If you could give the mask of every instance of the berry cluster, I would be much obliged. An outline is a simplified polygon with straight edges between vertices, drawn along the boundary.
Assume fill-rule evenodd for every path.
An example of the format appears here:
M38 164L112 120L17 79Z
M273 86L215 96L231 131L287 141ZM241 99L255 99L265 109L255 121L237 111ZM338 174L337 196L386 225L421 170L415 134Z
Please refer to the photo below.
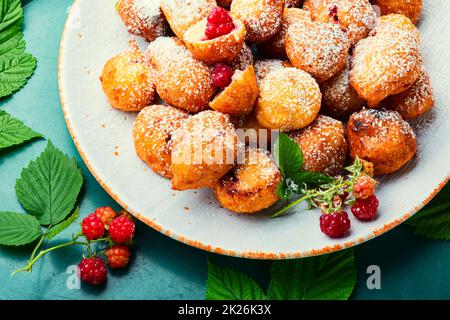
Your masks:
M363 174L358 177L353 185L353 194L355 201L351 207L351 211L358 220L365 221L372 221L376 216L379 202L375 195L376 181L366 174ZM346 235L349 231L351 224L347 212L342 210L331 213L323 213L320 218L320 228L323 233L332 238L340 238ZM344 202L349 195L349 193L345 191L343 196L341 196L341 200Z
M205 34L207 40L213 39L230 33L235 27L233 20L228 11L220 7L215 7L208 16L207 19Z
M107 233L108 237L104 239L110 246L104 253L106 257L108 266L114 269L123 268L127 266L131 256L131 252L128 245L132 241L135 231L135 225L131 217L126 211L122 211L119 215L110 207L100 207L83 219L81 224L82 234L89 241L99 241ZM94 285L102 284L106 281L107 273L106 263L103 259L96 255L91 255L82 259L78 265L79 269L80 279L85 282Z

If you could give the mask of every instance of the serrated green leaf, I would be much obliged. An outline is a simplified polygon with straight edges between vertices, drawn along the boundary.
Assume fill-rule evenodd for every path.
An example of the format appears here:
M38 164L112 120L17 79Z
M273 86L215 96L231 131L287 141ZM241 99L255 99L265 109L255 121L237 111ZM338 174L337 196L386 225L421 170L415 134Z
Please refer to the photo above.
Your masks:
M32 242L42 235L42 231L38 221L35 217L25 214L10 212L0 212L0 245L11 246L18 246L27 244Z
M64 219L73 209L82 185L83 179L74 159L70 159L59 150L49 141L47 147L35 161L30 162L27 168L22 170L20 179L16 180L16 193L19 201L24 208L31 214L37 217L41 225L55 225Z
M297 260L275 261L272 266L271 274L272 276L268 291L268 295L270 299L283 300L344 300L349 298L356 284L356 270L353 250L346 250L346 251L315 257L301 259Z
M260 286L255 281L244 274L228 268L221 267L212 262L211 259L208 259L208 274L206 286L206 300L266 300L267 298Z
M45 235L46 240L50 240L52 239L63 231L67 228L78 219L79 215L79 211L77 207L72 215L67 218L67 219L56 225L55 226L48 229Z
M21 0L0 0L0 33L9 28L13 26L21 26L23 19L23 11L21 5Z
M436 240L450 240L450 184L447 184L435 198L420 211L406 222L413 230L415 234Z
M303 165L303 155L301 150L298 144L292 139L284 133L280 133L279 137L274 146L274 156L279 166L281 171L285 177L291 177L298 173L302 169Z
M42 135L34 131L25 125L19 120L14 118L4 111L0 111L0 150L4 148L12 146L17 145L30 140L34 138L42 137Z
M14 34L10 37L1 43L0 48L0 59L10 59L15 56L17 56L21 54L25 51L25 46L26 44L23 38L23 34L20 32Z
M12 57L0 57L0 97L7 96L18 90L24 86L35 70L37 61L31 54L23 53Z

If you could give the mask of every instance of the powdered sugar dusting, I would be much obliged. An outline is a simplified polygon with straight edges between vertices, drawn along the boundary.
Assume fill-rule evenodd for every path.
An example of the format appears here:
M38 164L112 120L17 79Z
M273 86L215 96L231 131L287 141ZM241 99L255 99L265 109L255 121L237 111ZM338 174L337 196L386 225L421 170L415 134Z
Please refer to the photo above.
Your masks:
M336 75L344 68L347 57L350 44L346 35L339 26L330 23L316 22L300 21L296 23L290 23L286 38L286 51L291 62L295 66L311 74L320 82L325 81Z
M157 77L156 87L158 93L163 100L175 106L194 112L200 111L206 107L215 91L212 86L210 69L208 65L194 58L192 54L179 39L167 37L159 37L149 45L147 52L147 58L156 71Z
M343 166L345 162L347 151L347 144L344 135L344 128L342 122L326 116L319 115L314 122L304 129L290 133L290 137L296 141L302 149L304 158L304 170L309 171L320 172L328 174L336 174Z

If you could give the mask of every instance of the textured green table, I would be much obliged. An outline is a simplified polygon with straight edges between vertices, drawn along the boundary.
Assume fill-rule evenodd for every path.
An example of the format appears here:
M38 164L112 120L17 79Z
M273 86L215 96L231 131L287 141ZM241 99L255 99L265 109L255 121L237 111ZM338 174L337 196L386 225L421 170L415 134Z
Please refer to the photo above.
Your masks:
M135 257L129 269L123 272L114 272L103 289L84 287L80 290L66 288L67 276L66 267L78 263L81 253L73 249L63 250L51 254L38 263L31 274L22 273L11 278L10 273L24 264L30 252L30 248L16 249L0 248L0 299L203 299L205 294L206 262L207 253L189 247L166 237L139 222L137 232ZM56 146L65 152L76 157L86 181L80 208L83 216L102 204L116 206L95 180L83 164L68 133L60 106L57 79L57 63L59 43L67 13L73 0L23 0L25 15L25 35L28 50L38 58L38 68L26 87L12 97L0 101L0 108L7 111L53 141ZM450 243L431 241L413 235L405 225L394 230L357 248L358 282L353 298L364 299L450 298ZM37 140L20 148L14 148L0 153L0 211L22 211L15 197L14 184L22 169L44 149L46 141ZM214 256L217 262L242 270L253 276L264 285L267 281L269 262ZM369 290L366 286L366 270L369 265L377 265L381 267L382 290ZM71 230L67 230L61 237L70 237Z

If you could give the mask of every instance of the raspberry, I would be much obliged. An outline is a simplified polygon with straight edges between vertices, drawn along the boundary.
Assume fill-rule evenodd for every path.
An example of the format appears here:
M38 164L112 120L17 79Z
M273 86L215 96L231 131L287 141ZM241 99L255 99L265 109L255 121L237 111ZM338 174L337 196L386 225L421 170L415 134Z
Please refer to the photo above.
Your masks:
M104 223L101 221L103 220L93 213L92 213L83 219L81 224L82 228L82 232L86 238L86 239L90 240L94 240L98 239L104 235L105 230Z
M212 79L213 85L222 89L223 89L228 86L231 82L232 74L233 76L233 71L230 67L223 63L218 63L214 66L212 74Z
M117 243L125 243L129 241L133 238L135 230L135 224L124 216L120 216L115 219L110 223L109 228L109 233L111 240Z
M345 236L350 228L350 221L346 212L342 211L340 212L336 212L332 214L322 214L320 218L320 225L321 231L331 238L339 238Z
M212 24L221 24L223 23L232 22L232 19L228 11L221 7L215 7L207 17L207 21Z
M365 199L371 196L375 193L376 184L375 180L370 177L366 175L362 175L364 176L359 177L355 184L353 188L353 195L358 199Z
M116 213L112 208L108 206L103 206L105 207L100 207L95 210L94 213L94 214L100 218L105 225L109 225L111 221L115 218L117 214Z
M207 39L213 39L230 33L235 27L232 18L228 12L224 9L220 7L215 7L211 12L207 18L207 23L205 33Z
M105 252L107 259L108 266L114 269L118 269L126 267L128 263L131 256L131 253L128 247L124 245L114 245Z
M369 221L373 220L376 216L377 210L379 205L379 201L374 194L366 199L358 199L355 204L351 207L351 210L354 216L358 219L364 221Z
M107 275L107 271L105 262L101 258L97 257L92 257L90 258L83 258L79 264L78 264L80 279L85 282L94 285L98 285L102 284L106 281Z

